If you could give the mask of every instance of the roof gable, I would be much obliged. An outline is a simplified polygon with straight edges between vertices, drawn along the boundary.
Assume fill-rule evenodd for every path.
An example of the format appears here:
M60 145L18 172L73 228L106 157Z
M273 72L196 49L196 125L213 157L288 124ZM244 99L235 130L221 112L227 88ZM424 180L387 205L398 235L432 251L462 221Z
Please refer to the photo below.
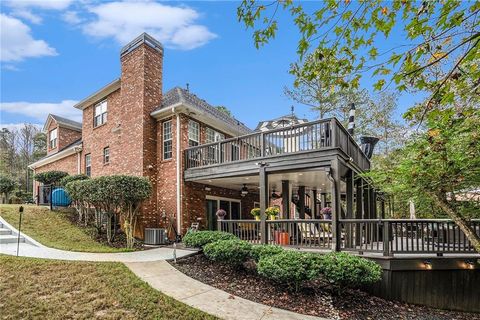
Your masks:
M78 122L62 117L53 114L49 114L43 128L43 131L47 131L52 121L56 122L58 126L62 127L81 132L82 130L82 123Z

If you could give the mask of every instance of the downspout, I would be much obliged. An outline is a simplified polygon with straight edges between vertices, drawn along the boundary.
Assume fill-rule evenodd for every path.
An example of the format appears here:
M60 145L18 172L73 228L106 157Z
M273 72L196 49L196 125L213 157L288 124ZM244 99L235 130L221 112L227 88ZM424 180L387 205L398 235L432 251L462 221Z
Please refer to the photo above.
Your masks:
M176 173L177 189L176 191L177 195L176 200L177 198L177 206L176 204L177 210L176 214L177 216L177 230L178 234L182 234L181 221L181 178L181 156L180 158L181 153L180 146L181 140L181 136L180 129L181 131L180 118L180 114L176 112ZM175 112L175 108L172 108L172 112Z

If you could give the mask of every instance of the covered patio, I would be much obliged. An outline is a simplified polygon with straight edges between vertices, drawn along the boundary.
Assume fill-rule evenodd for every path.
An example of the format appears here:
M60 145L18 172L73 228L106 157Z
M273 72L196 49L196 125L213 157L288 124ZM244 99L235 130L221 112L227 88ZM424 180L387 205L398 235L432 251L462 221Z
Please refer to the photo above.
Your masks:
M397 254L431 254L442 255L446 253L475 254L473 248L462 232L453 221L445 219L386 219L392 211L388 198L361 175L371 167L369 160L374 145L364 138L365 145L359 146L343 126L335 119L327 119L257 132L209 144L197 146L185 150L185 181L221 188L236 190L243 195L256 196L260 210L260 220L254 220L252 216L242 216L238 219L232 219L232 215L217 222L217 229L235 234L240 238L252 242L321 250L352 251L362 254L366 252L386 256ZM280 209L279 217L273 220L266 216L266 209L274 205ZM480 221L471 221L473 227L480 234ZM326 207L331 208L331 216L323 214Z

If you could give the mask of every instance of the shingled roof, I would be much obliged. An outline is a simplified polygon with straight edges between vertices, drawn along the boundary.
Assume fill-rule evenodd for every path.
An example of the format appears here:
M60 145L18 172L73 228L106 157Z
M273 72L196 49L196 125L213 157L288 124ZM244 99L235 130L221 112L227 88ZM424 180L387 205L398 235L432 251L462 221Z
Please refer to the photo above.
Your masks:
M74 130L81 131L82 129L82 123L65 118L57 115L51 114L49 114L49 115L46 122L44 128L45 132L48 128L50 121L51 120L55 120L59 126L63 126Z
M177 104L182 104L189 107L198 109L207 113L213 117L224 122L230 126L237 128L241 134L248 134L254 132L245 125L236 119L221 111L211 105L204 100L198 97L194 94L187 90L179 87L175 87L164 94L163 97L161 106L157 107L153 112L154 113L162 109L171 107Z

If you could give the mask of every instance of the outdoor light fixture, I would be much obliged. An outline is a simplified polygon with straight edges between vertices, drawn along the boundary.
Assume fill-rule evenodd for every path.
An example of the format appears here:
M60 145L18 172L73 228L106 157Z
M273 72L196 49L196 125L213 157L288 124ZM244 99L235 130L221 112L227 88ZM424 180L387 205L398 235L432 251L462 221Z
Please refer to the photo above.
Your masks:
M467 260L466 262L465 260L466 268L470 269L474 269L475 268L475 264L474 261L471 260Z
M281 198L281 195L278 195L275 191L275 189L274 189L271 195L271 198L276 199Z
M205 187L205 189L203 190L207 191L211 191L211 188L209 187Z
M244 197L248 194L248 187L247 189L246 184L243 184L243 188L241 190L241 196Z
M423 262L425 269L430 270L432 269L432 264L430 260L427 260Z

